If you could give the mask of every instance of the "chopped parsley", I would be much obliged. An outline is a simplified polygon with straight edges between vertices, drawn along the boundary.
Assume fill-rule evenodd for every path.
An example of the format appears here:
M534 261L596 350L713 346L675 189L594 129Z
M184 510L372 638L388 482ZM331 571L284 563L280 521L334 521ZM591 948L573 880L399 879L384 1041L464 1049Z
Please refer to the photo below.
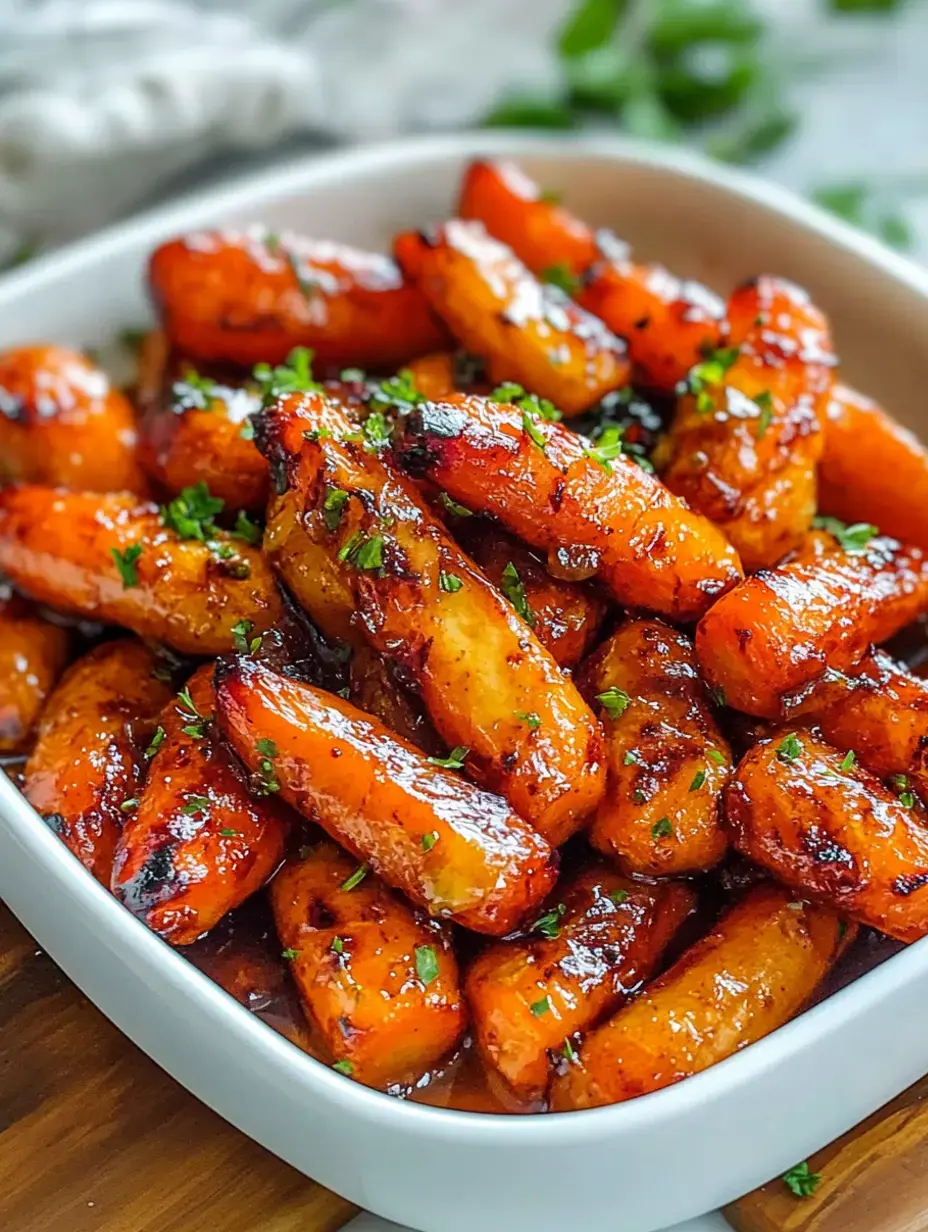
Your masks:
M523 413L523 427L525 423L525 414L551 422L556 422L562 419L562 413L548 400L527 392L519 383L508 381L496 387L489 396L493 402L516 405ZM537 442L543 449L544 443L543 439Z
M510 560L501 574L500 587L503 594L523 620L531 627L535 627L536 619L528 601L525 587L514 564Z
M566 263L557 263L543 270L540 275L540 281L556 286L569 296L574 298L581 286L581 282Z
M226 828L218 830L219 835L223 837L228 837L237 836L241 833L239 831L231 828Z
M195 410L210 411L212 402L217 395L217 383L209 377L202 376L191 366L186 366L180 380L173 383L171 393L172 401L180 408L187 410Z
M391 434L391 428L382 411L374 409L367 417L362 426L363 439L370 449L377 451L389 442Z
M351 535L338 552L337 559L341 562L347 563L357 569L364 571L372 571L382 568L384 539L382 535L374 535L366 538L363 533L359 531Z
M327 530L333 533L338 527L346 504L349 498L349 493L343 489L335 488L328 488L323 499L323 520Z
M613 686L596 695L596 700L600 702L609 720L616 720L624 714L631 702L630 696L622 689Z
M543 433L538 426L535 416L529 410L522 410L522 424L523 430L535 446L544 453L546 449L546 439Z
M785 737L777 747L776 754L781 761L789 763L797 759L803 753L803 744L795 734L791 734Z
M568 1038L563 1045L562 1052L563 1057L569 1062L575 1061L577 1055L576 1051L570 1039Z
M473 512L452 499L445 491L439 493L438 499L447 512L460 517L470 517L474 516Z
M204 813L208 811L210 803L209 798L198 795L194 795L189 797L181 807L181 812L186 815L191 816L200 813Z
M723 753L717 749L710 749L708 752L708 757L715 763L721 765L725 764L726 759Z
M269 795L280 791L280 785L272 762L269 756L263 754L258 763L258 769L255 774L254 790L261 795ZM264 740L259 740L256 746L258 753L262 752L261 745L271 746L272 742Z
M620 425L610 424L605 426L599 435L595 444L585 448L585 453L593 460L607 473L612 474L612 462L623 454L623 429Z
M694 792L700 790L706 782L706 774L704 770L698 770L689 787L689 792Z
M312 373L313 351L304 347L296 347L289 353L286 363L282 365L272 366L266 363L260 363L255 366L253 373L264 406L285 394L297 392L321 392L323 387L314 380Z
M129 798L124 800L123 800L119 806L120 811L124 813L130 812L138 806L139 802L139 798Z
M405 408L429 401L415 385L414 377L411 369L403 368L394 376L380 382L374 391L371 400L372 407L377 408L384 406Z
M628 892L623 889L622 889L611 892L608 896L615 905L619 905L623 904L628 900L629 896Z
M251 520L245 511L238 510L234 529L229 533L233 537L241 539L250 545L255 546L261 542L263 531L259 525Z
M121 578L124 590L139 586L139 580L136 566L143 549L141 544L136 543L127 547L123 553L116 548L111 548L110 551Z
M181 539L205 542L216 538L220 531L213 518L222 511L225 503L222 499L213 497L205 483L201 481L195 485L184 488L178 496L160 510L162 523L166 528L174 531Z
M281 957L287 960L293 960L300 956L301 951L294 948L286 948L281 953Z
M415 961L418 977L426 987L438 978L439 972L438 956L435 947L431 945L422 945L415 948Z
M537 730L541 725L541 718L536 712L526 712L517 710L513 712L520 721L526 723L531 730Z
M854 750L849 750L845 755L841 763L841 771L848 771L855 765L856 757Z
M753 400L760 409L756 432L756 438L759 442L766 433L773 419L773 406L772 397L769 391L765 391L757 395Z
M916 801L914 793L910 791L904 791L899 796L899 801L902 806L908 809L914 809Z
M247 619L241 619L233 626L231 630L234 648L240 652L245 653L249 650L250 642L250 636L254 627L252 621Z
M813 520L813 526L832 534L845 552L854 553L863 551L872 538L879 534L878 528L870 524L858 523L848 525L836 518L825 516L816 516Z
M531 1013L536 1017L542 1017L551 1010L550 999L546 996L541 999L531 1004L529 1008Z
M658 820L653 826L651 830L652 837L656 839L661 839L672 836L674 832L673 826L670 821L669 817L665 816Z
M195 739L204 739L210 724L210 719L204 717L198 710L189 692L189 688L185 687L178 695L180 705L176 707L177 712L187 721L181 729L183 733Z
M821 1182L820 1174L811 1172L807 1162L803 1161L793 1167L783 1174L782 1179L785 1185L796 1198L806 1199L813 1195Z
M711 390L723 383L727 373L737 360L740 353L740 347L718 348L708 353L702 361L691 369L687 378L689 392L695 396L697 409L701 413L710 413L714 408L714 402Z
M726 704L726 695L722 686L714 686L710 688L710 692L717 705L723 708Z
M455 746L446 758L431 757L427 758L429 763L442 768L453 769L462 769L469 752L469 748L462 746Z
M365 864L361 864L338 888L343 891L350 891L357 887L365 878L368 874L370 870L369 865Z
M278 748L275 742L267 738L259 738L256 743L256 748L259 753L267 757L274 757L278 755Z
M165 740L166 734L163 728L159 726L156 730L153 737L144 754L145 758L150 758L154 756L160 748Z
M425 852L432 850L438 840L439 836L435 831L422 835L420 842L421 849Z
M556 939L560 933L560 920L566 910L565 904L560 903L538 918L532 926L532 931L538 932L547 939Z
M463 584L460 578L453 574L441 571L439 575L439 587L441 591L449 593L456 593L461 589Z
M332 1067L335 1071L346 1076L351 1076L353 1073L353 1063L346 1059L345 1059L334 1062Z
M336 936L331 943L330 950L340 955L344 952L344 943L341 937Z

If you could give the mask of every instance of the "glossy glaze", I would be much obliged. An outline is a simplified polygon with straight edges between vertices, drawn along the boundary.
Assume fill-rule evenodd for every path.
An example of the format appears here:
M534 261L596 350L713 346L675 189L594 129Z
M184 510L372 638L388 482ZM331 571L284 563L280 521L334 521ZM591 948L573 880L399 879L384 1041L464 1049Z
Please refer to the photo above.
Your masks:
M399 458L412 471L423 474L469 509L493 514L520 538L547 552L551 571L576 578L596 576L617 601L651 609L678 621L697 618L742 576L737 556L720 531L691 510L625 454L610 462L608 469L591 457L582 438L561 425L539 419L531 420L532 437L526 432L522 412L515 406L460 396L418 407L405 418L397 448Z
M69 667L50 698L39 725L36 743L25 768L23 791L30 803L87 869L103 884L109 888L115 849L128 814L122 804L139 796L145 769L143 753L154 733L158 715L172 695L164 664L146 647L136 640L118 640L96 647Z
M577 1048L577 1036L641 989L677 928L695 906L696 893L683 883L654 887L632 882L606 867L594 867L563 881L525 938L495 943L482 951L467 970L465 989L473 1016L475 1038L483 1063L497 1072L517 1097L526 1102L539 1101L545 1094L552 1067L560 1065Z
M214 725L215 703L212 682L213 664L204 664L187 683L188 698L173 697L160 716L159 729L163 734L151 755L146 782L136 809L128 811L117 849L112 879L113 893L153 931L176 946L191 943L262 886L281 862L290 818L276 798L251 794L244 774L219 739Z
M787 890L764 884L748 892L744 899L638 998L585 1038L574 1061L555 1077L551 1090L551 1106L557 1112L619 1102L665 1087L704 1070L775 1030L801 1010L824 978L843 945L849 944L852 930L829 910L796 900Z
M0 354L0 479L63 486L77 490L107 492L126 490L145 495L147 485L136 455L137 435L132 405L95 363L79 351L51 344L18 347Z
M8 586L0 585L0 753L16 752L27 746L46 701L68 659L70 639L65 629L42 618L28 601L10 591Z
M271 571L260 553L240 540L216 537L232 554L220 559L206 543L181 539L164 527L156 507L127 494L88 494L20 484L0 491L0 567L18 587L51 607L86 618L120 624L145 637L164 642L183 653L210 655L234 648L233 628L245 620L257 634L281 622L281 603ZM137 584L126 586L112 554L142 547L134 563Z
M269 892L277 933L307 1015L320 1031L333 1058L348 1075L376 1087L418 1078L457 1046L466 1026L467 1012L460 989L457 964L450 938L442 927L398 897L373 875L347 889L357 864L335 844L323 840L303 849L299 858L286 864L272 881Z
M729 301L727 346L738 349L733 363L709 382L679 398L675 419L654 460L668 487L722 527L738 551L748 572L774 564L801 543L816 511L816 467L824 446L822 423L835 360L826 319L800 288L781 279L764 276L738 288Z
M139 457L150 477L175 496L183 489L204 482L213 496L223 500L229 509L264 510L270 489L267 464L255 447L248 417L260 410L261 397L238 381L230 384L231 377L216 378L199 372L194 364L171 351L167 338L160 330L148 334L142 346L137 400L141 412Z
M900 940L910 942L928 934L928 827L923 806L896 796L862 765L847 765L844 754L806 728L779 730L771 739L761 741L744 757L726 794L726 819L738 849L792 889ZM795 736L794 756L784 756L784 741Z
M819 503L823 512L851 522L870 522L886 533L928 549L928 450L918 438L871 399L838 382L834 388L825 417L825 446L819 469Z
M566 415L577 415L593 406L606 393L626 384L630 373L625 344L599 320L573 302L558 288L538 280L507 247L490 237L480 223L455 219L430 232L407 233L396 238L394 249L400 264L466 349L487 360L494 381L515 381L552 402Z
M350 589L355 619L367 640L414 686L433 723L448 746L467 749L467 770L477 780L506 796L515 811L557 846L573 833L599 801L604 785L600 728L585 702L526 624L455 543L409 481L365 446L342 410L317 394L289 395L266 412L258 436L276 471L296 488L303 511L301 526L315 556L321 546L329 558L325 576L336 570ZM356 554L363 543L377 546L376 562ZM338 510L325 509L332 492L343 494ZM317 602L309 594L306 599L313 614Z
M589 828L590 843L630 873L657 876L701 872L716 865L729 845L720 819L720 799L731 770L731 750L718 725L709 695L699 675L692 643L685 635L654 620L635 620L625 623L581 669L580 682L585 695L597 705L606 735L607 789ZM612 702L614 717L598 696ZM615 699L609 690L620 691Z
M476 931L500 936L515 926L548 893L556 877L557 862L550 846L500 800L455 773L431 763L419 750L343 699L278 675L248 658L219 662L217 692L222 730L250 771L259 773L269 759L283 799L323 826L333 838L386 881L437 918L452 919ZM266 742L264 748L276 747L276 755L259 750L258 741Z
M320 365L394 368L413 357L440 348L447 338L418 290L405 284L395 263L389 258L325 240L312 240L290 232L272 233L259 226L246 231L203 231L166 243L155 251L149 265L149 285L170 340L186 356L207 361L229 361L247 367L259 362L282 363L295 346L312 348Z
M908 548L891 539L873 538L859 551L834 550L751 576L722 598L702 619L696 631L697 658L707 681L722 693L728 705L759 717L777 719L783 712L783 696L821 676L829 667L842 672L860 661L871 643L881 643L928 608L928 561L918 548Z

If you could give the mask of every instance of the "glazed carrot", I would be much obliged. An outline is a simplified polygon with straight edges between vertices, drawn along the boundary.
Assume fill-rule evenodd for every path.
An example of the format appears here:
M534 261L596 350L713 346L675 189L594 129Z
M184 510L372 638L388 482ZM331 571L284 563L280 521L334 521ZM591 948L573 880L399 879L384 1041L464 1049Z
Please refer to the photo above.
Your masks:
M173 494L204 482L213 496L223 500L230 509L263 510L267 503L269 487L267 464L255 447L248 417L260 409L261 396L238 382L234 384L199 373L192 364L169 352L164 334L150 335L143 345L145 383L139 382L138 399L142 412L139 456L146 470L160 485ZM154 354L159 347L162 355L160 371Z
M596 237L592 230L541 189L514 164L507 161L478 160L469 164L462 181L458 212L459 218L480 221L490 234L513 250L521 261L536 274L559 268L574 276L582 274L598 256Z
M597 701L606 734L608 788L593 818L589 834L592 845L614 860L628 873L656 876L698 872L716 865L728 847L720 816L721 794L731 771L731 751L716 722L707 692L699 676L691 639L654 620L632 620L623 625L581 669L579 682L586 696Z
M600 457L580 436L559 424L541 419L528 408L459 395L447 401L416 406L404 419L396 448L398 457L411 472L423 474L468 509L493 514L518 537L547 552L550 571L576 580L596 576L619 602L646 608L680 621L696 619L742 576L737 556L720 531L668 492L659 481L626 456Z
M243 657L218 663L216 681L221 726L238 754L259 780L279 785L281 797L322 825L331 836L389 884L440 919L451 918L476 931L497 935L508 933L550 891L556 876L556 858L549 845L500 800L427 758L412 745L346 701L311 686L278 675L252 659Z
M806 728L780 730L770 739L759 742L742 761L726 794L726 815L737 849L794 890L902 941L913 942L928 933L928 830L924 811L914 800L898 799L870 773Z
M395 240L395 253L406 275L414 281L465 348L488 361L495 381L513 380L554 403L567 415L577 415L595 405L606 393L628 383L629 371L625 344L592 315L572 302L561 289L538 281L508 248L491 238L480 223L454 219L430 233L406 233Z
M40 722L36 744L25 768L24 794L86 868L109 889L116 845L133 800L139 795L143 777L142 752L152 740L158 715L172 695L158 658L138 640L118 640L95 647L68 669L50 699Z
M225 914L262 887L282 860L289 821L287 813L273 796L251 793L244 775L214 730L215 698L212 683L213 664L200 666L179 697L173 698L162 713L159 726L147 750L151 759L147 781L136 809L128 811L116 854L112 878L112 892L154 931L175 946L188 944L213 927Z
M749 571L774 564L802 543L816 509L816 467L824 445L822 425L835 362L826 320L801 289L786 281L765 276L739 288L729 300L729 348L715 352L690 372L688 392L679 400L675 418L654 459L667 487L723 528Z
M414 695L399 683L384 660L368 646L362 645L353 649L349 666L349 698L355 706L379 719L392 731L430 755L443 756L445 748Z
M701 621L696 631L696 651L703 673L712 686L721 690L728 705L758 717L777 719L783 712L782 697L821 676L828 667L844 672L860 661L870 644L885 640L928 608L928 562L918 548L908 548L889 538L873 538L858 550L838 550L762 572L746 580L718 602Z
M28 742L49 696L67 661L70 639L66 630L40 617L28 601L10 591L8 587L0 586L0 753L20 751Z
M834 388L825 419L825 446L819 469L819 505L824 512L852 522L868 522L877 525L882 531L928 550L928 450L915 436L870 399L839 383Z
M259 426L259 444L271 460L272 472L294 485L304 512L300 523L312 557L323 547L330 557L326 572L337 567L351 589L352 605L365 638L415 689L435 727L448 746L467 749L466 771L489 788L504 795L515 810L556 846L577 829L602 796L601 729L581 697L511 604L499 594L453 541L408 480L370 450L341 409L316 393L286 396L265 413ZM315 617L317 603L308 585L297 593Z
M242 232L201 232L168 242L155 251L149 265L149 284L169 339L184 355L207 361L228 361L247 367L259 362L282 363L295 346L312 348L320 365L394 368L411 358L442 348L447 336L429 310L420 291L404 283L396 264L390 258L327 241L311 240L286 231L277 235L259 227Z
M0 569L32 597L64 612L126 626L142 636L167 643L182 653L209 655L235 648L234 628L244 623L256 634L273 626L281 616L280 598L270 571L259 551L217 531L214 547L194 539L183 539L165 527L156 507L127 494L87 494L21 484L0 491Z
M480 220L491 235L510 247L533 273L558 281L587 310L604 321L612 332L626 340L637 382L670 393L707 351L719 345L725 304L699 283L678 280L661 266L636 264L630 260L627 246L607 231L593 231L537 186L512 163L479 161L470 164L463 181L459 209L460 218Z
M324 1037L339 1071L374 1086L418 1078L459 1042L466 1024L466 1009L460 992L457 965L447 932L392 893L373 874L352 885L357 864L331 842L323 841L301 851L300 860L287 863L272 881L269 892L277 931L306 1013Z
M455 526L455 536L496 588L516 602L518 611L531 626L539 641L562 668L573 668L593 645L606 613L605 601L588 586L554 577L548 572L541 557L517 539L480 519L467 519Z
M79 490L106 492L125 490L144 495L148 488L136 458L136 429L131 404L111 383L105 373L80 352L56 345L36 345L17 348L0 353L0 480L52 484Z
M497 942L481 952L468 969L464 989L473 1014L475 1039L485 1064L495 1070L519 1097L527 1101L541 1099L547 1087L553 1056L573 1056L576 1041L572 1037L618 1007L648 977L677 928L695 906L696 894L684 883L649 886L626 880L614 871L597 867L584 871L559 888L550 905L524 939Z
M766 884L754 889L642 995L585 1038L575 1058L553 1079L549 1104L554 1111L588 1108L624 1101L671 1085L706 1069L760 1039L790 1020L803 1008L854 931L828 910L795 900L788 892Z
M429 399L439 399L447 396L455 391L455 357L453 352L437 352L412 360L407 366L413 387Z

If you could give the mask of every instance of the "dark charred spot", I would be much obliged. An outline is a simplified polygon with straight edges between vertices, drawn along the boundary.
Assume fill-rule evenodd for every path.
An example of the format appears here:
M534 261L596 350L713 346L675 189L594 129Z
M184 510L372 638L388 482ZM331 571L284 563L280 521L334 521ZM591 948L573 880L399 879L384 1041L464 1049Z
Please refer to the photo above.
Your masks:
M850 852L829 835L820 830L817 825L812 825L805 830L802 841L806 850L817 863L835 865L850 869L854 868L854 858Z
M330 751L331 757L335 759L342 757L342 750L335 745Z
M507 772L514 770L518 762L518 755L515 751L511 751L504 754L501 759L502 768Z
M337 919L323 900L314 900L308 905L307 922L311 928L322 930L334 927L337 923Z
M651 317L646 315L637 320L633 324L633 328L638 331L642 331L648 328L651 322Z
M125 906L136 915L141 915L171 898L175 890L176 873L173 864L173 856L174 844L169 842L151 851L135 877L121 887L120 896Z
M928 883L928 872L899 875L892 883L892 890L894 894L905 897L922 888Z
M65 817L61 814L56 812L44 815L42 819L52 832L60 836L66 827L67 823Z
M749 629L744 629L740 628L735 630L736 636L738 641L740 652L744 652L748 643L752 638L752 631Z
M566 484L563 480L559 480L550 499L550 506L555 513L560 510L566 488Z

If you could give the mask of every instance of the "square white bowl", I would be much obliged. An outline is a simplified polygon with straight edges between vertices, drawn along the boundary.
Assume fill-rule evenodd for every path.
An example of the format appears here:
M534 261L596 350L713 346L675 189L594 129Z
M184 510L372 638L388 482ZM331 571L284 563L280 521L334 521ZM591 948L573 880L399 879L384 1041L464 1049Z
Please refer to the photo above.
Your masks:
M510 1117L460 1113L405 1103L354 1084L308 1057L254 1017L125 911L79 865L4 776L0 775L0 896L76 983L119 1027L171 1074L224 1117L293 1165L369 1210L427 1232L470 1232L480 1225L515 1232L556 1232L598 1226L646 1232L717 1207L785 1169L853 1125L928 1070L928 940L916 944L746 1051L675 1087L619 1106L556 1116ZM96 345L148 317L143 288L144 261L158 241L197 227L252 220L379 248L398 230L437 221L450 212L463 165L480 154L514 157L590 222L614 227L637 252L726 292L747 275L771 271L800 281L832 317L846 376L914 428L928 429L922 383L928 370L928 275L876 243L773 186L680 153L617 140L568 142L503 134L476 134L383 146L292 163L146 215L29 265L0 281L0 346L37 339Z

